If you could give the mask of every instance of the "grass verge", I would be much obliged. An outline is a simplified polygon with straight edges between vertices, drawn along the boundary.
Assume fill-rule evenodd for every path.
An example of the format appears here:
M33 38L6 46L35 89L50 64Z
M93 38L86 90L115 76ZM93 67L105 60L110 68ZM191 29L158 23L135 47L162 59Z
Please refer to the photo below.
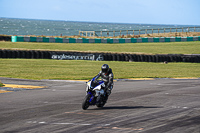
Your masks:
M100 70L101 65L105 63L109 64L109 65L113 70L115 79L138 78L173 78L196 77L200 77L200 63L170 63L166 64L160 63L155 63L133 62L126 62L104 61L87 61L65 60L60 60L32 59L26 60L28 59L0 59L1 64L0 71L0 77L20 78L23 79L34 79L38 80L45 79L58 79L73 80L90 79L96 75Z
M13 49L34 50L44 50L55 51L53 50L60 51L84 51L91 52L89 51L100 52L104 52L125 53L132 53L153 54L200 54L200 41L197 41L193 42L178 42L150 43L131 43L119 44L121 43L115 44L102 44L94 43L96 44L84 43L52 43L24 42L14 42L16 43L10 42L0 42L0 49Z
M0 87L1 87L5 86L0 80Z

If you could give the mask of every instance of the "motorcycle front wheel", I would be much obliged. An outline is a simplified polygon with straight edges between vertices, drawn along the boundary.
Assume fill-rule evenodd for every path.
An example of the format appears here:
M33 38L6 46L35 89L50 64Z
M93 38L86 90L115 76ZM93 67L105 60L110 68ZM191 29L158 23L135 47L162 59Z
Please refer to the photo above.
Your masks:
M87 94L84 99L82 103L82 109L85 110L89 107L90 104L89 101L91 97L91 95L89 94Z

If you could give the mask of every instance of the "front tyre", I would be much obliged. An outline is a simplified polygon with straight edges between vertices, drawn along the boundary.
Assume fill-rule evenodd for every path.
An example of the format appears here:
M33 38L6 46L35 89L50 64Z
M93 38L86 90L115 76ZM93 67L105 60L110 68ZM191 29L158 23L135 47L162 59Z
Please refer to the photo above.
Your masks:
M84 99L82 103L82 109L85 110L89 107L90 104L89 103L90 97L91 99L91 94L87 94Z

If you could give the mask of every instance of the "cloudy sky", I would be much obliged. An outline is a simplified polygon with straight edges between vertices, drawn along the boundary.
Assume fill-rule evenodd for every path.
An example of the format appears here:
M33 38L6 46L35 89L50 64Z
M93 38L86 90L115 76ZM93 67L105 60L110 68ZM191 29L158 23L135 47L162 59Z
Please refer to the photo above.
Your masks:
M15 18L43 19L48 20L55 20L78 21L103 22L131 23L154 24L170 24L193 25L200 25L200 0L0 0L0 17Z

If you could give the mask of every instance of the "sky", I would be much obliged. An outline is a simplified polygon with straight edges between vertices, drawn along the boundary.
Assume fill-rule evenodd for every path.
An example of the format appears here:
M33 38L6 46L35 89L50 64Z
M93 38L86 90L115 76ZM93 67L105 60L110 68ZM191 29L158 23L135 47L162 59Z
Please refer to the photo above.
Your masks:
M98 22L129 23L154 24L166 24L189 25L200 25L200 0L0 0L0 17L13 18L41 19L46 20L54 20L77 21Z

